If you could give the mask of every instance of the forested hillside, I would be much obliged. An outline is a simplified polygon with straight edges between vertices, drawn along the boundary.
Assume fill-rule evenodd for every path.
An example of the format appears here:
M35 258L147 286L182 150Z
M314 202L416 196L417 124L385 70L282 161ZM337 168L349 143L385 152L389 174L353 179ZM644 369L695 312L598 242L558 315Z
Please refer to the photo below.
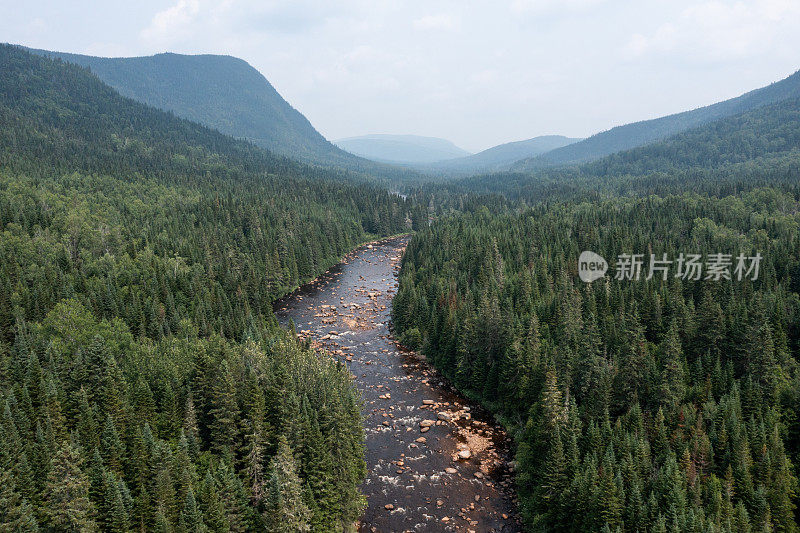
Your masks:
M554 166L573 165L595 160L613 153L641 146L714 121L739 114L788 99L800 97L800 71L788 77L765 87L751 91L739 97L696 109L655 119L619 126L592 136L582 141L546 153L540 156L519 161L512 169L516 170L530 170Z
M800 369L798 363L800 308L800 205L797 194L764 187L738 196L715 198L688 194L538 206L521 213L490 214L486 209L441 220L415 236L404 257L399 291L394 301L393 320L401 341L422 351L461 390L495 410L516 433L519 495L528 528L534 531L797 531L797 468L800 458ZM626 280L613 279L617 255L638 253L676 260L680 253L732 254L732 273L738 254L763 256L758 277L717 281L679 277L675 263L665 280L658 271L652 279ZM577 278L578 255L585 249L600 253L612 266L606 278L587 285Z
M414 172L360 158L340 149L325 139L302 114L285 101L264 76L242 59L216 55L188 55L168 53L145 57L119 58L107 58L40 50L30 50L34 53L60 59L89 68L103 81L125 96L159 109L173 112L179 117L194 121L234 137L248 140L275 153L316 164L343 167L362 175L400 181L417 179Z
M456 192L500 193L510 198L534 202L547 198L585 198L635 194L665 194L686 187L719 195L770 185L796 185L800 180L800 99L794 98L710 123L645 146L616 153L594 162L568 169L541 170L529 173L510 172L472 177L453 184L449 190Z
M411 211L405 200L368 185L352 185L342 174L306 167L123 97L83 69L3 45L0 52L0 527L12 531L127 531L131 530L176 531L337 531L351 526L364 505L357 488L365 473L359 398L345 369L311 351L277 326L270 307L274 299L329 268L343 253L372 236L405 231Z

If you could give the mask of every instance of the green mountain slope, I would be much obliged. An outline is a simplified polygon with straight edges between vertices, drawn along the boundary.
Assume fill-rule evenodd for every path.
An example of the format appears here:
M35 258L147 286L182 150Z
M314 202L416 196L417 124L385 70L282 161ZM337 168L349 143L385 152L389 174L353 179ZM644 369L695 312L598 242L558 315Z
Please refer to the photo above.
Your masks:
M552 166L571 165L591 161L616 152L637 147L716 120L791 98L800 97L800 71L780 81L735 98L704 107L656 119L638 122L613 128L609 130L592 136L582 141L547 153L537 157L523 160L513 166L513 170L528 170Z
M145 57L119 58L107 58L31 49L32 52L74 63L88 68L102 80L125 96L210 127L231 136L248 140L275 153L312 163L328 166L339 166L353 171L385 178L398 179L411 176L411 172L365 160L343 151L325 139L303 115L286 102L263 75L243 60L229 56L209 55L186 55L166 53Z
M606 194L659 193L679 191L687 188L734 192L738 190L777 182L790 184L800 179L800 98L792 98L707 124L644 146L619 152L590 163L564 169L542 169L530 172L509 172L470 177L455 183L454 187L474 192L492 192L534 201L547 196L561 197L600 191Z
M0 45L0 406L0 477L3 506L0 522L24 531L169 530L339 530L359 517L364 503L358 489L365 472L359 397L348 371L329 358L321 357L277 325L271 306L275 298L325 271L347 251L374 234L394 233L406 228L407 203L399 197L328 170L303 165L122 96L82 67L31 54L18 47Z
M800 149L800 98L793 98L710 123L641 147L616 153L583 167L585 172L596 175L643 174L659 171L664 172L694 168L711 168L740 163L758 158Z
M347 138L334 141L336 145L345 150L356 155L377 161L406 164L427 163L466 156L470 153L458 147L450 141L440 138L409 135L374 134Z

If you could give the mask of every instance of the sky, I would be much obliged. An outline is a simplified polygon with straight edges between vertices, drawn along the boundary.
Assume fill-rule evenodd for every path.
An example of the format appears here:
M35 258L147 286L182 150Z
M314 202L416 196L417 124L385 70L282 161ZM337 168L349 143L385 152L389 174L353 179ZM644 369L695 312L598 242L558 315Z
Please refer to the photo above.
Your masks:
M446 138L472 152L505 142L553 133L582 138L617 125L690 109L723 100L783 78L800 69L800 0L346 0L246 0L86 1L0 0L0 41L53 50L104 56L138 56L162 52L227 54L243 58L260 71L287 100L330 140L371 133L414 134Z

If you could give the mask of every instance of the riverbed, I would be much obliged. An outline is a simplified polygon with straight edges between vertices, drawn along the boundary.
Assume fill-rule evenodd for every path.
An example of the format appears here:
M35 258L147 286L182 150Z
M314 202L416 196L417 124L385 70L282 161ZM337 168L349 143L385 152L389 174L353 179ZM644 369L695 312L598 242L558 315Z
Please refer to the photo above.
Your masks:
M508 438L490 416L458 395L419 354L401 349L392 339L389 328L391 300L397 288L397 274L408 237L401 237L361 247L316 281L299 289L276 304L276 312L283 325L293 320L299 334L347 365L364 400L363 413L365 418L367 477L362 487L369 504L358 527L363 532L437 531L512 532L520 530L515 510Z

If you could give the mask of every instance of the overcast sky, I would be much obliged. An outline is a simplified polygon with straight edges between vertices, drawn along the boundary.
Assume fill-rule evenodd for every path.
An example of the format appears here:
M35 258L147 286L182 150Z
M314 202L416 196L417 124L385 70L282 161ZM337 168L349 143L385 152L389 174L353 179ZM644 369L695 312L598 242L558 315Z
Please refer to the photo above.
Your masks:
M0 0L0 40L39 48L105 56L147 55L163 51L229 54L243 58L263 73L283 96L330 139L372 133L419 134L446 138L473 152L499 143L547 134L586 136L613 126L709 104L786 77L800 68L800 0L512 0L508 1L324 0L271 1L267 0L181 0L124 2L15 0Z

